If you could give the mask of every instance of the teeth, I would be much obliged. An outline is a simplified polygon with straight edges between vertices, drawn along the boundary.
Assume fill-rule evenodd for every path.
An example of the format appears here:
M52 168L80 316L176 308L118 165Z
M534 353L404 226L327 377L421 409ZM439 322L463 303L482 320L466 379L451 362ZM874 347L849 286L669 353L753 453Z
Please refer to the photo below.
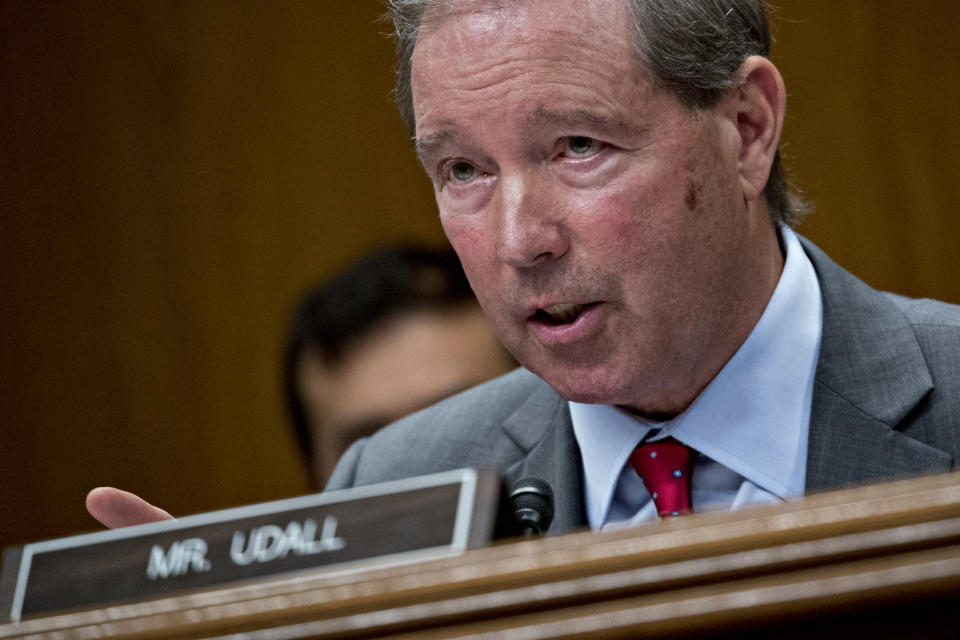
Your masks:
M574 321L579 316L583 309L582 305L572 304L555 304L544 310L555 322L566 324Z

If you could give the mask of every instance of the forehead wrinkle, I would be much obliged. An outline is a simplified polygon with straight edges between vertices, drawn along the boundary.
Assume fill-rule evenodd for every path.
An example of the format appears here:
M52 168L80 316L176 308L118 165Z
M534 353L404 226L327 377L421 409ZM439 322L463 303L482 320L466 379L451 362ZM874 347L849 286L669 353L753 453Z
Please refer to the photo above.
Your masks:
M520 79L543 67L554 68L558 63L571 65L562 75L562 79L569 80L569 74L579 75L585 59L601 59L604 67L609 67L604 74L620 81L624 72L633 74L633 66L616 64L629 57L630 40L624 25L589 25L588 34L572 31L566 22L555 24L531 24L524 3L517 0L485 0L476 1L466 0L459 3L459 10L449 10L439 16L430 30L421 33L412 56L414 75L419 75L416 70L455 60L461 65L455 75L448 75L448 68L437 74L436 82L456 83L460 91L473 92ZM442 26L446 27L442 42L425 60L421 44L434 38ZM488 44L492 41L501 43L492 56L476 56L477 44ZM580 79L585 82L598 73L594 67ZM545 61L543 53L548 51L551 56Z

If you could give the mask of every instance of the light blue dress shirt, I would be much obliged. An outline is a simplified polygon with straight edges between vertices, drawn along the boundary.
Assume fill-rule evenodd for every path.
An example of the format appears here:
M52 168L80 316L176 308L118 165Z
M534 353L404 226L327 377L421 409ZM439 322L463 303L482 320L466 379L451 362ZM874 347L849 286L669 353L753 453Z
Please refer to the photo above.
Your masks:
M762 316L742 346L685 412L666 422L647 422L611 405L569 403L575 435L580 448L585 474L584 491L589 522L593 529L628 526L657 519L656 508L641 480L627 462L630 452L649 434L653 440L671 436L700 452L693 474L692 497L694 512L739 508L746 505L775 502L799 496L804 492L808 434L814 375L818 358L822 325L822 302L817 277L795 234L785 226L779 231L787 255L780 280Z

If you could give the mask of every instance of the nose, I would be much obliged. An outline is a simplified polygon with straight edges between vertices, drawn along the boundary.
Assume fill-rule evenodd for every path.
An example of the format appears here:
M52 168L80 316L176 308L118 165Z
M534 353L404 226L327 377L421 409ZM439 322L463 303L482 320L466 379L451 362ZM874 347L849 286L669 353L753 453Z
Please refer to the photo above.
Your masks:
M497 243L498 256L506 264L520 268L531 267L558 259L567 252L569 245L569 233L564 223L562 214L548 185L544 185L530 174L522 175L502 176L498 198L498 215L499 223Z

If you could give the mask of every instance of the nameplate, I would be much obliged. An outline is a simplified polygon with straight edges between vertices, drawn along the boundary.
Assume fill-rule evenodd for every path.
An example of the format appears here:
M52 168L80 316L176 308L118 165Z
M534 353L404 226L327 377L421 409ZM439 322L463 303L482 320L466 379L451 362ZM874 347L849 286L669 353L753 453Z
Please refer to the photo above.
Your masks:
M500 485L495 473L464 469L340 491L318 494L185 517L181 519L45 541L6 550L0 601L12 622L23 617L128 600L140 600L178 592L317 568L349 568L351 563L386 565L457 553L490 543L497 508Z

